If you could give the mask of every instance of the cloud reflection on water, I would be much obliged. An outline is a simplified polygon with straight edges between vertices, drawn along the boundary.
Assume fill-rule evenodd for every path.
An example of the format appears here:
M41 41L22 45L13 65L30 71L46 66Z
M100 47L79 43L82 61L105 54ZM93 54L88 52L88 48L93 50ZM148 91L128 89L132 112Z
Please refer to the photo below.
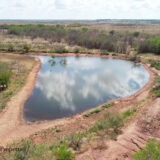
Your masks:
M43 71L39 73L39 77L36 84L36 88L41 89L40 90L46 98L46 99L50 101L55 101L59 103L59 107L70 110L75 111L77 104L77 100L82 101L88 98L91 98L95 101L104 101L105 95L110 97L112 96L117 97L121 97L126 96L131 94L137 90L145 84L148 78L148 73L141 68L137 67L130 68L125 71L121 70L121 73L115 72L119 67L122 68L122 66L116 66L116 61L114 61L114 67L111 66L107 68L104 68L105 62L107 65L107 60L105 61L98 60L98 62L96 58L90 59L92 58L82 58L76 59L67 57L67 68L60 69L60 72ZM46 57L40 58L44 64L49 63ZM127 66L127 62L125 67L130 67L130 65ZM98 72L94 72L95 69Z

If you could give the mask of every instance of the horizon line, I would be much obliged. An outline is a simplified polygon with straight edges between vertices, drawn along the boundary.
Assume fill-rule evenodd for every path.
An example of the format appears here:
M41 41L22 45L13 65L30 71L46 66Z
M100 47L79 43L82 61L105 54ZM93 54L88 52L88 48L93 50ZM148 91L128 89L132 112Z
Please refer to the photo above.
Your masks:
M91 19L49 19L51 18L47 19L14 19L10 18L12 19L0 19L0 21L13 21L17 20L22 21L90 21L105 20L143 20L147 21L152 20L158 20L156 21L160 20L160 19L156 19L156 18L151 19L139 18L140 19L132 18L105 18Z

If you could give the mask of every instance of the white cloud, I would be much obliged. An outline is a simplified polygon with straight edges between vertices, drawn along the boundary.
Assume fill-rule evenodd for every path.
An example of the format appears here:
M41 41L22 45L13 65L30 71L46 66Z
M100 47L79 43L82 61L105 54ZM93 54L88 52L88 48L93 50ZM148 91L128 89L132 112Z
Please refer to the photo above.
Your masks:
M150 0L111 0L113 1L105 0L50 0L14 0L0 0L0 19L96 19L105 18L103 19L112 18L118 18L116 19L123 18L133 18L135 19L140 18L149 19L153 18L158 19L160 18L160 14L159 10L160 6L160 1L154 0L150 1Z

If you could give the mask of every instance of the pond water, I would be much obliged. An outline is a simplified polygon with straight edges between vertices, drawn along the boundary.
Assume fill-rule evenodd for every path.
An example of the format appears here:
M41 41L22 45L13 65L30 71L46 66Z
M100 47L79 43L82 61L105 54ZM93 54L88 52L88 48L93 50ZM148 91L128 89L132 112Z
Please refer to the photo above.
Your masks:
M71 116L97 106L106 102L109 100L113 99L127 96L132 94L138 90L144 85L145 85L149 78L148 72L141 66L129 61L116 59L109 59L97 57L58 57L52 58L48 56L39 56L42 64L41 68L38 74L38 78L32 93L26 102L24 106L24 118L29 121L48 120Z

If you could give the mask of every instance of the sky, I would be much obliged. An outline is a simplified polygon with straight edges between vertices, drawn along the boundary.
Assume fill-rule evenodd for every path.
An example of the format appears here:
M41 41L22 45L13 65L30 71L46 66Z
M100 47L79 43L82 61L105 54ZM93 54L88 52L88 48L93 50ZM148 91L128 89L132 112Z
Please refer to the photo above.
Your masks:
M160 19L160 1L158 0L0 0L0 19L71 19L75 20L78 19Z

